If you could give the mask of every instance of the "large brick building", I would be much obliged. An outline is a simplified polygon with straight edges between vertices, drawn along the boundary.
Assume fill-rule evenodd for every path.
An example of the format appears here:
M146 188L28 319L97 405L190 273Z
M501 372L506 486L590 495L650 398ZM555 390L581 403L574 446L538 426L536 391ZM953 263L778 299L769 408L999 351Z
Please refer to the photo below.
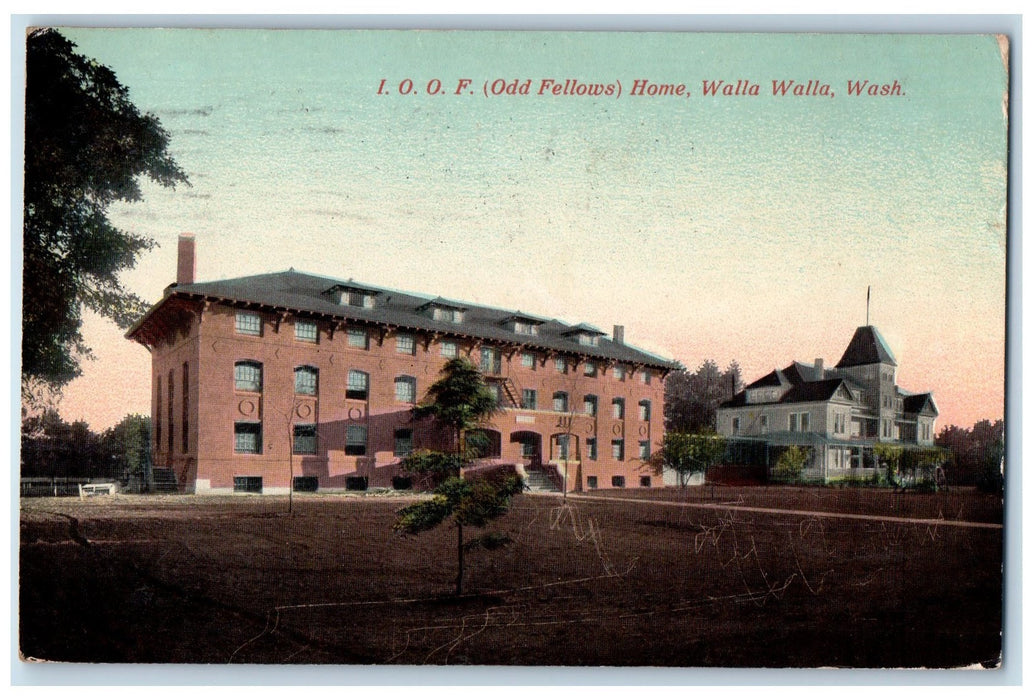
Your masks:
M363 477L370 486L390 486L401 457L416 447L441 445L441 432L430 422L413 423L411 410L451 357L469 357L483 372L502 409L489 424L487 460L546 475L571 490L657 484L643 460L661 444L663 433L663 379L678 364L625 344L620 326L609 336L587 324L570 325L530 315L290 271L203 283L194 282L195 250L192 236L180 237L177 281L126 335L147 347L152 355L153 460L155 467L173 471L179 490L196 493L242 491L285 492L293 480L295 489L345 489L350 477Z

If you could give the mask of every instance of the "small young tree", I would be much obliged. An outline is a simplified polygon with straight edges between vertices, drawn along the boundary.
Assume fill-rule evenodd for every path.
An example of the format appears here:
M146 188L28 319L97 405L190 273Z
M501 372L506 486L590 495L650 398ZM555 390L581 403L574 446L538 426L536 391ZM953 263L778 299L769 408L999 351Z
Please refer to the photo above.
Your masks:
M465 480L460 471L479 455L476 432L496 409L496 402L478 370L467 359L459 358L447 362L439 379L428 390L425 401L414 409L415 418L430 417L451 431L452 451L448 453L428 450L417 450L402 460L402 466L407 472L431 475L438 484L431 499L408 506L400 510L393 528L398 532L414 535L435 528L450 517L457 530L457 564L456 595L461 595L464 570L463 550L477 545L490 549L504 543L504 539L489 534L463 545L463 526L483 527L507 511L511 497L523 491L523 483L517 475L493 474Z
M780 480L790 482L798 480L811 458L811 448L794 445L790 445L779 455L774 468L774 476Z
M678 473L680 483L684 488L688 475L694 473L704 473L712 466L720 461L726 452L727 442L725 438L714 433L691 434L675 432L665 433L662 448L651 456L648 463L660 477L666 468Z

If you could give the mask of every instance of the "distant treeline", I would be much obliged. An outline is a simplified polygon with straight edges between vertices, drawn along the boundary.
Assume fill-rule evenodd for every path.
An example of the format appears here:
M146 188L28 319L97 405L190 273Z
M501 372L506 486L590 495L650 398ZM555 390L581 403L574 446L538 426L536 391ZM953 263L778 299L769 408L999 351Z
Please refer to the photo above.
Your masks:
M23 418L21 433L21 477L72 477L125 479L132 474L141 474L150 461L150 443L151 423L149 417L136 414L127 416L115 426L100 433L93 432L84 421L65 422L55 409L47 409L41 413Z
M1001 485L1001 471L1004 452L1004 421L999 419L995 421L981 420L968 429L952 425L944 427L935 437L935 444L951 451L947 467L948 478L955 483L979 486L988 490L999 490Z

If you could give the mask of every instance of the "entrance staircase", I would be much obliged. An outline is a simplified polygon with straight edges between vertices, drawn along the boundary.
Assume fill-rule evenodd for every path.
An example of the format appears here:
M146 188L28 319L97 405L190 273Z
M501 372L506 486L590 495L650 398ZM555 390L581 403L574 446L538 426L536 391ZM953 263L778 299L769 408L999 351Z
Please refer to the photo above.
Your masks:
M529 492L544 493L560 493L561 490L547 472L541 469L535 469L527 468L525 471L527 475L527 480L526 487Z
M179 493L179 488L174 469L153 467L152 469L153 485L153 491L156 493Z

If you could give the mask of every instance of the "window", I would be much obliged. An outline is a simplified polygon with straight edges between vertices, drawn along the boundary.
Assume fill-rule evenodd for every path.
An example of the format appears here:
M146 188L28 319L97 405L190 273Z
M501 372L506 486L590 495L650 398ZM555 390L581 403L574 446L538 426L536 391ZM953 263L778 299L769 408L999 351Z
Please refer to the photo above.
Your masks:
M498 383L492 382L487 383L487 387L493 398L496 406L500 406L502 403L502 398L501 387Z
M620 475L616 475L611 477L611 485L616 488L625 488L625 477Z
M408 403L415 403L416 397L416 378L409 376L400 376L395 378L394 382L395 386L395 398L397 402Z
M160 380L155 382L156 388L156 401L155 430L155 444L160 450L162 433L162 422L163 418L162 413L162 389Z
M739 417L732 417L732 435L738 435L740 431L740 425L741 425Z
M413 451L413 430L406 428L402 428L394 430L394 450L393 454L396 456L405 456L409 454Z
M481 348L480 353L480 371L485 374L501 374L501 354L496 348L486 346Z
M295 321L295 339L304 342L317 342L318 336L318 327L316 323L309 321Z
M296 454L316 454L316 428L315 424L296 424L293 429L293 452Z
M260 392L262 389L262 364L251 361L242 361L236 363L234 368L235 384L235 389L239 391L245 391Z
M651 402L648 400L643 400L638 403L639 409L639 421L649 422L651 418Z
M834 433L845 433L845 415L841 413L834 413Z
M315 367L303 366L295 369L295 393L303 395L311 395L313 396L317 394L318 376L318 371Z
M452 359L458 358L458 344L453 341L442 341L440 345L441 351L441 356Z
M648 475L641 475L640 478L640 487L651 487L651 477Z
M568 362L566 358L562 357L557 357L555 360L555 365L558 372L565 375L568 371Z
M369 380L368 374L357 370L349 370L346 394L347 399L365 400L368 398Z
M582 346L589 346L594 347L599 345L599 339L597 335L585 333L578 333L575 340Z
M342 294L341 301L348 305L363 308L373 308L373 294L357 290L351 290Z
M584 413L590 416L596 416L598 411L598 398L594 395L586 395L584 398Z
M598 476L587 476L587 485L589 489L598 489Z
M532 370L536 369L536 357L534 353L530 352L525 352L521 354L521 366Z
M646 385L651 385L651 372L648 370L643 370L640 375L642 383Z
M174 399L173 395L174 389L174 375L173 370L169 370L167 377L167 402L168 422L167 451L171 457L174 447Z
M568 396L566 392L555 392L553 395L553 411L560 412L568 412Z
M349 328L347 331L347 343L349 347L365 349L368 349L368 333L365 329Z
M586 362L584 366L584 376L589 377L597 377L597 368L594 362Z
M261 454L261 424L253 422L236 422L234 426L235 444L234 452L244 454Z
M462 322L463 318L463 311L460 309L449 307L433 307L432 318L435 320L458 324Z
M346 431L346 437L345 454L351 456L362 456L366 454L367 427L358 425L348 425Z
M598 443L597 438L586 438L587 458L594 461L598 459Z
M182 375L181 379L182 393L181 434L181 449L184 454L188 452L189 446L189 364L185 361L182 366Z
M522 335L538 335L538 324L519 320L513 322L513 332Z
M650 459L650 443L647 439L643 441L639 441L639 459L646 460Z
M233 491L239 493L262 493L263 481L261 476L233 476Z
M759 420L760 432L763 434L767 433L768 427L768 415L762 415Z
M809 412L805 412L801 413L793 413L789 414L789 432L809 432L810 428L809 421L810 416Z
M537 410L537 393L535 389L523 389L522 391L521 408L528 410Z
M556 458L562 460L567 460L569 457L569 435L560 435L556 437Z
M240 311L236 313L235 328L237 333L256 336L261 335L261 317L258 313Z
M625 403L623 398L614 398L612 402L612 415L614 419L623 420L625 415Z
M613 458L619 461L624 461L624 439L616 439L611 441L612 455Z
M293 480L293 491L298 492L317 492L319 483L318 477L314 476L295 476Z
M403 333L399 333L396 337L396 351L403 354L414 355L415 353L415 338L411 334Z
M613 371L613 375L616 380L621 381L625 381L625 370L623 366L618 365L614 367Z

